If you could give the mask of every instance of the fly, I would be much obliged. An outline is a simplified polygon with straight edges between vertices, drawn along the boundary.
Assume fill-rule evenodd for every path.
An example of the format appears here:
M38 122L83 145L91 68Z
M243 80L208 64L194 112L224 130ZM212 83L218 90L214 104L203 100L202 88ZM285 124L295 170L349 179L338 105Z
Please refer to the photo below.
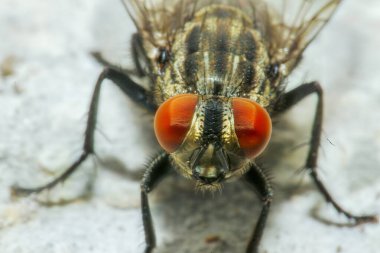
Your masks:
M145 253L151 253L156 246L154 229L147 195L164 175L173 168L186 177L194 180L201 190L214 190L220 188L221 184L234 178L242 177L257 190L263 205L262 210L246 249L247 253L257 252L272 201L273 193L270 181L255 159L262 153L270 140L272 128L272 119L310 95L315 94L318 98L307 158L304 166L309 172L319 191L334 208L356 224L376 221L376 216L356 216L345 210L335 201L319 178L317 168L318 150L320 143L323 109L323 90L318 82L305 83L290 91L285 91L285 80L299 64L304 51L328 22L342 0L329 0L313 1L301 0L290 2L283 0L281 11L261 0L212 0L208 1L190 0L156 1L144 0L130 0L124 4L138 31L132 38L132 54L136 69L133 73L121 70L97 56L106 66L97 81L91 102L82 154L62 175L46 185L32 189L13 187L15 194L37 193L51 188L68 178L94 151L94 134L99 96L102 84L105 79L111 80L132 100L154 114L154 130L162 151L148 164L141 185L141 205L146 244ZM150 82L149 88L144 88L129 76L146 77Z

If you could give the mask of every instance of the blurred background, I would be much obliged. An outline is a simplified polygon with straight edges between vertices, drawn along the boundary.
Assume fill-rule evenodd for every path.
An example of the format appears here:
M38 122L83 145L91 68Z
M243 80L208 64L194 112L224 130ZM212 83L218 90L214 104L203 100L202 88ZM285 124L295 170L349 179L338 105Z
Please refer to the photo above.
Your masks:
M90 158L70 179L50 192L27 198L17 199L10 197L10 185L38 186L57 176L78 157L81 151L89 101L96 79L103 68L89 54L93 51L100 51L111 61L122 66L130 64L129 40L135 29L120 1L75 0L0 0L0 253L31 253L144 252L144 236L140 215L139 182L134 175L142 171L145 163L158 149L151 126L153 118L144 111L138 108L115 87L106 83L102 91L99 121L95 148L100 160ZM324 128L320 153L319 166L321 177L337 201L355 214L380 214L380 80L380 33L380 2L375 0L345 0L331 22L307 50L301 65L289 80L289 89L306 81L319 80L324 88L325 94ZM352 228L344 225L347 221L325 202L304 171L300 170L304 162L307 149L303 144L308 141L311 122L315 108L315 98L309 98L280 118L274 133L273 140L263 160L273 178L275 198L260 249L261 253L301 253L316 252L373 253L380 252L380 225L367 224ZM239 181L226 184L221 194L203 194L195 191L193 183L173 174L159 185L150 198L158 241L157 253L170 252L243 252L260 211L260 203L252 191Z

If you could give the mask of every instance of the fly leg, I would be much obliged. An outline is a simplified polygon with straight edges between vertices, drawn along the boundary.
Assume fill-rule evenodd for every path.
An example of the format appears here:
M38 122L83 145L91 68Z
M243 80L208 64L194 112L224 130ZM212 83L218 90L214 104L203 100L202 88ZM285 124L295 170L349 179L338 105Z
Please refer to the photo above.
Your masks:
M163 178L167 173L170 169L170 163L168 158L168 154L162 152L153 159L148 166L144 174L143 179L141 185L141 202L143 225L144 229L145 239L146 245L144 253L151 253L156 245L155 233L154 230L153 223L149 206L148 195L154 188L157 184L159 180Z
M323 92L322 88L318 82L310 82L302 85L286 93L275 108L276 113L283 112L299 102L309 95L315 93L318 98L317 106L311 133L310 148L307 157L305 167L309 172L318 189L325 198L327 202L331 203L337 211L345 215L349 219L353 220L357 224L368 222L377 222L377 216L360 216L354 215L344 209L336 202L320 179L317 172L317 160L322 128L323 108Z
M138 33L134 33L132 37L131 44L131 49L132 57L135 68L134 70L127 69L123 69L119 66L115 64L110 62L106 59L105 59L101 53L96 51L91 53L91 54L99 63L105 67L106 67L114 69L119 69L121 73L122 72L127 74L134 75L138 77L142 77L146 76L146 73L139 60L142 57L146 59L146 57L142 48L142 41L140 36Z
M140 60L138 59L142 58L146 61L147 61L147 57L143 48L142 49L142 44L143 44L141 36L137 33L134 33L132 37L132 41L131 43L132 49L131 47L132 56L135 66L137 72L137 76L142 77L146 76L147 73L146 72L141 64Z
M261 169L257 165L253 164L250 169L245 175L245 178L250 185L253 186L256 191L261 199L263 206L258 220L253 233L248 244L247 248L246 253L258 253L258 248L265 226L273 196L272 189L270 183L268 179Z
M112 81L129 97L135 102L141 106L144 107L150 111L154 112L156 107L151 98L150 93L134 82L125 74L110 68L105 68L98 78L92 97L87 122L87 126L85 132L85 138L82 153L76 161L58 177L52 181L42 186L34 188L26 188L14 186L12 188L12 192L16 195L27 195L33 193L38 193L46 189L51 189L59 183L65 181L90 155L94 154L94 134L96 127L96 123L101 86L104 80L108 79Z

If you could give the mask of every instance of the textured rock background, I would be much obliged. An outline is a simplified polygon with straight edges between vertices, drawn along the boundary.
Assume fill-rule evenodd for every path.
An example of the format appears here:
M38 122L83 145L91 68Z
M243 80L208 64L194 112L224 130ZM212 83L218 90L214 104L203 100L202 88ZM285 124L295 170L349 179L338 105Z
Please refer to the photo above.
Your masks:
M48 181L59 173L79 155L91 91L102 68L88 53L93 50L100 50L116 63L124 64L129 58L129 40L133 27L119 1L83 0L79 1L69 0L0 0L0 63L4 72L0 78L0 253L33 253L142 252L144 237L140 218L139 183L125 173L126 168L139 172L148 156L156 152L150 117L122 95L115 87L105 85L102 95L99 129L96 139L96 150L103 163L87 162L70 180L47 195L17 200L9 198L9 187L15 183L25 186L35 186ZM380 213L380 74L379 70L380 62L380 2L375 0L356 1L346 0L333 20L307 51L302 65L288 84L293 87L305 80L319 80L325 89L326 114L319 167L324 181L339 202L354 213ZM267 153L267 166L271 168L275 186L275 198L260 252L277 253L337 252L352 253L362 252L373 253L380 252L380 225L370 224L353 228L323 223L320 218L342 224L346 220L327 205L311 183L306 173L296 174L304 162L305 148L294 148L307 141L315 100L310 98L283 117L275 133L273 143ZM222 194L208 195L194 192L192 183L173 174L160 185L151 197L153 216L157 226L158 252L242 252L260 211L259 202L246 186L238 182L225 185ZM48 199L61 205L43 204ZM215 242L205 242L212 237L220 238ZM75 199L84 194L85 198Z

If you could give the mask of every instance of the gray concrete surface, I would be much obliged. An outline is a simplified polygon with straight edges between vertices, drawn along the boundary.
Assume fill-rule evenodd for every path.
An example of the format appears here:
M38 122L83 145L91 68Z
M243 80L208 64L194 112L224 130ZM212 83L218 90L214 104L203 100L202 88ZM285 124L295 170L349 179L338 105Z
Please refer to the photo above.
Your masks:
M101 68L88 53L93 50L100 50L116 63L124 64L129 58L128 43L133 27L119 1L77 0L0 0L0 63L4 72L0 78L0 253L32 253L143 252L144 237L140 218L139 183L123 172L127 170L139 171L157 146L153 141L150 117L136 107L111 85L105 88L102 96L99 129L96 139L96 150L103 163L89 161L66 183L47 194L24 199L11 199L8 188L15 183L25 186L37 186L57 175L77 157L80 151L90 95ZM346 0L342 5L334 19L309 49L301 66L290 81L290 86L295 86L304 80L319 80L325 89L326 114L319 166L323 180L336 198L343 206L357 214L380 213L380 50L380 2L375 0L356 1ZM293 149L307 140L315 99L309 99L283 117L267 154L267 166L271 168L275 186L275 199L259 253L331 253L380 253L380 224L368 224L352 228L338 225L347 221L326 204L305 173L297 174L304 161L305 149ZM196 193L192 183L173 174L160 185L151 198L158 239L157 253L170 252L242 252L259 213L260 203L247 187L238 181L225 185L222 194L215 195ZM219 239L214 242L206 242L214 237Z

